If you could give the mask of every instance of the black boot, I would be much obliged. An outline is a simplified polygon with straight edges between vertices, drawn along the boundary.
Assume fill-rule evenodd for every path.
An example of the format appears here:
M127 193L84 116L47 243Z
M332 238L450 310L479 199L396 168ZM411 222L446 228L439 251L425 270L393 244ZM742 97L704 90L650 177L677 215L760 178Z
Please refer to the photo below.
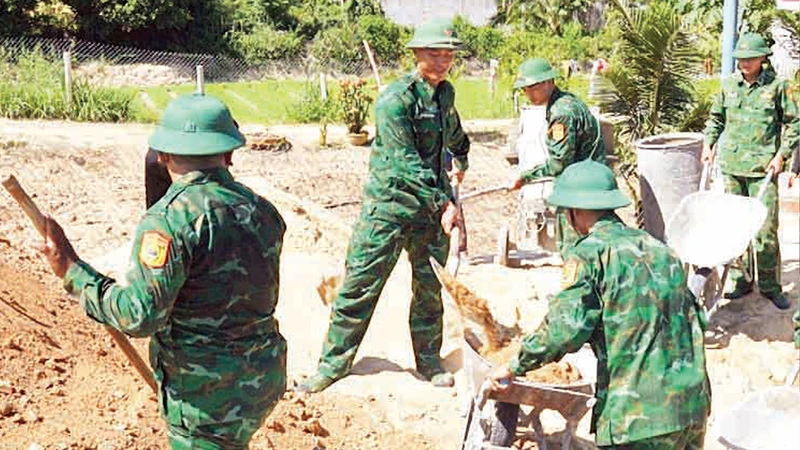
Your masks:
M724 299L731 299L731 300L740 298L745 296L752 292L753 288L752 284L737 284L731 292L724 294Z
M770 300L778 309L782 310L786 310L790 308L791 304L790 302L782 292L778 291L779 292L772 292L762 293L762 295Z

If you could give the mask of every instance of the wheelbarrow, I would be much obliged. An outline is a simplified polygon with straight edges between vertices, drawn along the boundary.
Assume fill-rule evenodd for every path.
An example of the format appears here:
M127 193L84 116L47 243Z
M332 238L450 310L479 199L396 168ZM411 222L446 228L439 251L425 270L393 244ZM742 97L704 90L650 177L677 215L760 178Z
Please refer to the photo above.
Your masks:
M560 444L560 449L569 450L579 422L595 403L594 387L597 361L591 349L586 347L575 353L566 355L562 360L574 364L581 376L580 380L569 384L551 384L534 382L517 377L512 380L508 390L501 393L491 391L487 376L492 369L491 363L482 357L475 347L480 344L476 337L467 330L463 345L466 375L473 395L463 430L462 450L502 449L511 448L518 428L529 428L533 430L533 438L541 450L548 448L539 414L546 409L556 411L565 419L566 425Z
M729 271L733 264L741 264L741 257L750 252L755 262L750 244L766 220L767 209L761 200L772 177L772 171L768 172L760 189L755 198L704 190L710 167L706 164L703 168L699 191L688 195L682 199L677 209L666 226L665 234L667 243L678 255L681 260L693 269L694 282L690 277L690 285L696 286L693 290L705 308L709 320L717 310ZM753 277L752 269L756 264L751 264L751 272L746 274L752 281Z
M532 428L539 448L546 450L547 445L539 415L543 409L558 411L566 421L566 427L561 444L561 449L568 449L578 423L594 403L594 388L597 360L588 345L575 353L566 355L563 360L571 363L581 376L577 382L566 384L551 384L534 382L523 378L515 378L506 392L498 393L491 391L487 376L492 369L492 364L479 353L485 340L465 324L467 320L463 316L459 316L461 320L463 363L469 402L463 431L462 450L498 449L509 448L515 437L518 426ZM435 260L431 260L432 269L443 286L443 299L447 304L456 305L454 292L450 292L443 273L444 269Z

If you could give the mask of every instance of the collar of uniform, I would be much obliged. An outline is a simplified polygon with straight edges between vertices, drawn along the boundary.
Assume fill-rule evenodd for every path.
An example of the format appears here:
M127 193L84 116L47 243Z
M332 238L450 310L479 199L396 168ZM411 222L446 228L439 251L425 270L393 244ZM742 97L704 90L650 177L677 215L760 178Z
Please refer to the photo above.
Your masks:
M621 222L620 218L612 211L608 211L595 222L592 226L588 234L592 234L603 229Z
M547 108L548 109L550 108L555 101L563 95L563 92L557 87L555 87L551 94L551 95L548 101Z
M771 71L769 67L762 69L755 81L754 84L761 86L768 84L770 82L774 72ZM736 80L739 85L748 84L741 71L736 71Z
M415 88L417 93L425 102L429 102L433 101L434 96L436 92L436 88L426 81L422 75L416 70L414 70L411 75L415 82Z
M227 168L217 168L198 170L189 172L183 175L174 181L173 185L179 187L194 184L200 184L212 181L224 182L233 180L232 175Z

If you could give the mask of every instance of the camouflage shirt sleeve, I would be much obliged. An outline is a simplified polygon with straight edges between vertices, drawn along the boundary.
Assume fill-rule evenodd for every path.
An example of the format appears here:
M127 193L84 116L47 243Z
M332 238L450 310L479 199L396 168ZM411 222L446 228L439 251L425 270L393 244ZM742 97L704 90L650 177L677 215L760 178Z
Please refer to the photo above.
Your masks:
M720 87L720 91L714 95L712 105L710 109L709 116L703 132L705 136L705 143L710 146L714 146L718 140L724 129L725 125L724 94L724 90Z
M70 293L79 296L82 305L89 316L98 321L135 337L144 337L155 333L166 323L179 292L187 277L186 269L189 255L181 238L170 230L163 216L147 215L137 229L127 276L127 285L123 286L112 279L101 274L84 261L78 261L69 268L64 279L65 289Z
M782 113L782 136L779 154L785 159L791 158L792 153L800 144L800 85L797 83L791 83L787 81L782 83L782 88L779 93L779 106Z
M458 169L465 172L469 167L468 160L468 154L470 147L470 142L468 137L462 127L459 114L455 108L455 90L450 86L444 95L443 102L444 107L442 112L444 115L446 128L449 132L447 136L449 141L445 145L453 155L455 164Z
M591 338L600 320L602 312L600 301L594 286L594 281L596 274L592 273L591 264L574 255L567 255L562 274L562 291L551 298L547 315L535 333L524 337L519 353L509 362L509 367L514 374L519 376L551 362L560 360L565 354L576 351Z
M422 205L434 213L441 211L450 199L448 194L444 193L437 185L437 177L433 170L425 165L415 146L415 137L409 114L409 108L397 94L390 94L381 98L375 109L377 133L380 137L381 147L388 154L384 156L392 159L393 171L412 191Z
M579 136L578 123L574 118L568 115L560 115L551 118L548 123L548 129L546 139L546 143L548 150L548 157L545 162L523 173L520 177L526 181L530 181L547 176L558 176L574 160L577 149Z

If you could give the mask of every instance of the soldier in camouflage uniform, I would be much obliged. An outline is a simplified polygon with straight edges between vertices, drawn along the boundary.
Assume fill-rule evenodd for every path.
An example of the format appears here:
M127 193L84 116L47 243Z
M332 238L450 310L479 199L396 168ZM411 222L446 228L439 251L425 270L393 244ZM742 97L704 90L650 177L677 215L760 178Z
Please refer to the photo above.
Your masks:
M164 196L148 210L137 229L125 285L103 275L78 258L57 222L48 219L48 241L42 250L69 293L77 295L90 318L136 337L150 336L150 360L158 385L161 411L167 423L169 443L173 449L246 449L249 441L286 390L286 344L274 315L279 289L279 262L285 223L273 205L234 180L227 168L226 154L244 144L244 138L235 127L226 105L209 96L192 95L177 98L166 107L161 124L150 138L150 144L172 177L172 183Z
M712 162L717 153L727 192L739 195L755 196L762 184L766 173L771 170L773 176L762 200L768 208L767 219L755 239L759 292L780 309L789 309L790 303L781 291L781 260L778 236L778 203L777 174L782 171L784 161L800 141L800 117L798 113L797 92L785 80L779 79L766 58L772 54L763 37L755 34L745 34L739 40L733 54L738 61L739 72L722 81L721 91L715 98L705 130L704 162ZM748 254L744 271L732 270L733 291L724 296L730 299L739 298L753 291L753 284L745 274L751 271L752 263Z
M591 160L570 165L557 180L548 202L565 209L571 225L580 236L575 245L566 250L560 292L551 299L547 316L536 332L524 338L519 352L507 365L498 367L490 376L494 389L504 390L513 375L520 376L579 349L587 341L598 358L596 397L591 427L600 448L677 450L702 448L706 422L710 407L710 387L706 371L704 351L704 312L689 289L682 263L669 248L645 232L627 227L613 211L630 203L617 187L612 171L604 165Z
M463 131L454 104L454 88L445 79L452 64L455 50L461 45L449 21L433 20L420 26L406 47L414 50L418 69L389 84L376 102L376 134L370 159L369 177L365 184L362 210L353 231L347 254L345 280L332 305L330 324L324 343L317 373L297 387L300 392L319 392L349 372L382 290L403 249L407 251L412 268L412 298L409 322L417 371L436 386L453 386L453 376L442 369L439 354L443 337L443 310L439 283L429 263L429 256L444 262L449 246L447 235L458 217L444 161L446 152L452 153L456 170L453 176L461 178L468 167L467 155L470 143Z
M548 124L546 142L549 156L545 162L520 174L519 178L512 183L511 189L519 189L525 184L544 177L557 177L571 164L588 159L604 163L606 155L599 122L589 110L586 104L573 94L560 90L555 84L555 80L559 75L544 58L528 59L520 65L514 87L524 91L531 104L536 105L546 105L546 117ZM578 237L568 225L563 211L557 210L556 238L558 247L562 253Z

